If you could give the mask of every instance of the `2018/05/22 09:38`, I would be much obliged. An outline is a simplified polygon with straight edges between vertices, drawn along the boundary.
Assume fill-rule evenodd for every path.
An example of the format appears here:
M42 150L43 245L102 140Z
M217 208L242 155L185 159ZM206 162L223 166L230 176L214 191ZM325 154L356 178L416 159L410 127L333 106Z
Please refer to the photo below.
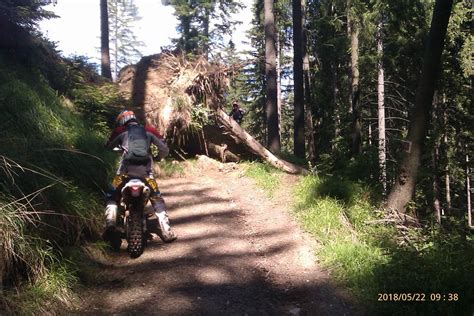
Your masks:
M430 301L434 302L439 301L452 301L454 302L459 300L459 294L457 293L398 293L378 293L378 301L384 302L395 301L408 301L419 302Z

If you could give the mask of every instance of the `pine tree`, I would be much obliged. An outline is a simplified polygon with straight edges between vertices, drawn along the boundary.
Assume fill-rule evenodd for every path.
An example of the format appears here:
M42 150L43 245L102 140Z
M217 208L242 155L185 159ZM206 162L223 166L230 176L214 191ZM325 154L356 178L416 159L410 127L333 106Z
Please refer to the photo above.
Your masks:
M39 1L33 0L2 0L0 3L0 48L14 48L28 45L28 38L33 31L37 29L37 23L41 20L56 17L53 13L42 8L43 4Z
M228 44L224 50L222 56L223 61L227 64L229 69L231 69L229 79L229 88L226 95L226 105L228 110L227 113L229 112L232 107L232 102L236 100L247 113L249 112L248 103L248 93L246 85L247 76L242 68L244 61L240 57L232 40L230 40ZM244 119L242 125L246 127L249 123L249 119Z
M223 44L222 40L224 35L230 35L236 22L230 20L230 16L238 11L242 8L242 4L236 0L171 0L166 3L173 6L175 10L175 14L179 21L177 30L181 37L174 40L176 47L187 54L201 54L208 56L209 52L217 48L222 48Z
M128 64L135 63L141 56L139 49L144 46L144 43L138 40L133 30L134 23L141 19L138 14L138 9L133 0L108 0L109 16L110 40L112 44L111 52L114 78L117 78L119 72L122 67Z
M318 108L311 108L315 113L317 123L315 127L315 134L318 135L316 142L319 158L334 156L335 153L343 150L341 133L343 113L349 113L344 108L349 106L341 100L345 99L341 93L347 93L344 89L347 73L344 67L347 56L347 33L344 27L343 13L345 9L344 3L333 1L321 1L319 2L308 2L307 10L308 20L306 27L308 28L307 49L312 52L313 65L312 66L314 79L312 84L313 104L318 104Z
M265 143L267 138L266 125L265 102L265 48L263 20L263 3L260 1L256 1L252 9L253 16L252 23L252 28L248 31L248 35L252 49L245 53L249 56L246 68L244 67L243 72L245 79L244 92L246 97L249 110L247 114L248 129L253 136L261 143Z
M404 141L416 115L412 115L416 102L416 89L423 63L424 40L428 34L434 2L416 1L405 3L395 1L387 2L376 0L351 0L349 8L346 1L323 0L319 1L309 1L307 7L307 22L302 25L307 28L308 44L304 67L304 89L306 102L310 100L310 107L305 109L306 114L314 114L314 138L318 148L316 161L319 171L342 174L358 180L379 179L381 192L394 187L394 183L401 181L396 172L403 164L403 148L410 143ZM426 127L427 138L420 159L419 173L423 175L418 182L414 203L418 209L453 210L466 207L469 195L465 188L469 179L464 176L471 166L466 161L466 153L472 152L473 134L469 127L474 125L469 88L472 84L472 68L469 63L474 40L469 31L469 17L473 11L466 2L459 2L455 7L452 20L449 24L446 48L443 53L443 73L437 86L438 96L432 127ZM259 19L251 36L253 47L251 62L245 69L247 81L248 99L252 105L248 117L254 132L263 137L266 131L262 90L267 83L263 75L264 70L262 9L263 1L259 1ZM288 69L287 55L292 46L286 42L292 35L285 22L289 1L274 3L277 26L281 70L283 82L291 78L293 71ZM281 90L282 110L281 120L282 148L293 149L293 123L288 121L288 116L293 117L292 101L295 96L291 87L282 86ZM361 155L350 160L352 143L349 136L353 131L354 113L351 109L355 91L351 74L351 65L357 65L359 70L357 118L360 122ZM355 20L358 30L358 58L356 62L351 62L351 31L351 18Z
M32 29L36 27L38 22L43 19L47 19L57 17L51 12L43 9L43 6L47 4L40 1L34 0L2 0L0 3L0 21L4 22L8 22L27 29Z
M416 101L407 137L404 159L401 164L397 180L389 195L387 205L388 209L404 212L407 204L412 198L414 193L417 175L421 160L422 148L427 130L429 120L428 115L431 109L433 96L436 82L441 65L441 58L450 15L452 6L452 0L437 0L434 9L430 32L428 38L420 81L418 87Z

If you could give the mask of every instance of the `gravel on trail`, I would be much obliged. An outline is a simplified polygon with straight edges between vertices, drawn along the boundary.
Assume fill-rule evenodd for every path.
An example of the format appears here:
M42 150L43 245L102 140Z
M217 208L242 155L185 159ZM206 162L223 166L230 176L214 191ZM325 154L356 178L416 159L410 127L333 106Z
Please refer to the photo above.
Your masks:
M242 167L234 164L198 164L189 167L183 176L157 180L168 208L172 226L178 236L178 240L166 245L158 239L149 242L143 255L137 259L130 259L123 245L120 253L110 255L110 260L101 268L96 280L88 285L81 295L84 304L77 312L81 314L138 315L350 315L362 314L354 300L345 289L334 285L327 273L318 266L314 251L317 243L303 231L291 216L291 187L297 180L295 176L283 176L284 186L271 198L250 179L244 176Z

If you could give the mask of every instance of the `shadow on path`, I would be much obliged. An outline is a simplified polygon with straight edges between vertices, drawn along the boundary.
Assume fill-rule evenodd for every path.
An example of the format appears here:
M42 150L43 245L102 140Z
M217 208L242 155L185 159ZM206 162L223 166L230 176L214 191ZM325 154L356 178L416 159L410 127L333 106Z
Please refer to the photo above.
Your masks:
M115 257L114 265L104 270L105 280L90 287L91 303L86 312L120 315L323 315L341 315L356 314L349 299L325 279L314 279L309 270L307 278L295 281L285 281L285 276L279 276L280 267L273 258L285 255L294 247L294 241L285 237L294 232L270 226L252 230L246 217L247 212L235 206L232 196L226 197L216 192L216 186L173 179L160 184L165 194L173 227L180 238L174 243L164 244L160 241L151 242L141 257L134 260L128 258L124 250ZM273 240L267 243L261 240Z

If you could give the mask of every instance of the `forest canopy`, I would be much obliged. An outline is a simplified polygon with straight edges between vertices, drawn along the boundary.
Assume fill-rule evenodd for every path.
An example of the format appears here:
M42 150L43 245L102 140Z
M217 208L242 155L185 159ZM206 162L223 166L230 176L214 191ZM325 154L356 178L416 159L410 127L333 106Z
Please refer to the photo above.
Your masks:
M117 156L102 149L117 113L125 107L135 110L140 120L156 126L167 138L172 154L168 163L174 167L200 153L211 157L246 167L239 176L248 176L265 190L277 193L278 182L290 179L270 166L298 175L287 188L296 220L320 242L316 251L323 265L361 301L370 301L375 312L425 312L453 314L472 313L472 266L473 262L472 177L474 109L472 105L473 56L472 1L434 0L393 1L369 0L276 1L260 0L251 2L252 21L246 36L250 46L244 51L231 38L238 22L233 18L245 5L239 0L162 1L174 10L178 36L158 53L142 57L142 45L132 27L141 14L132 0L97 0L101 43L99 67L83 56L62 57L56 44L46 39L38 29L38 21L56 17L45 9L46 1L26 0L2 0L0 6L0 106L4 113L0 154L0 293L6 288L6 304L47 311L50 306L63 306L80 274L70 262L86 257L84 245L100 240L103 209L102 195L115 171ZM407 291L408 285L419 291L450 291L459 294L459 304L397 305L376 305L374 296L381 291ZM229 114L233 103L242 109L242 122L236 122ZM28 293L38 293L34 305L20 305ZM42 300L49 297L54 303L42 306Z

